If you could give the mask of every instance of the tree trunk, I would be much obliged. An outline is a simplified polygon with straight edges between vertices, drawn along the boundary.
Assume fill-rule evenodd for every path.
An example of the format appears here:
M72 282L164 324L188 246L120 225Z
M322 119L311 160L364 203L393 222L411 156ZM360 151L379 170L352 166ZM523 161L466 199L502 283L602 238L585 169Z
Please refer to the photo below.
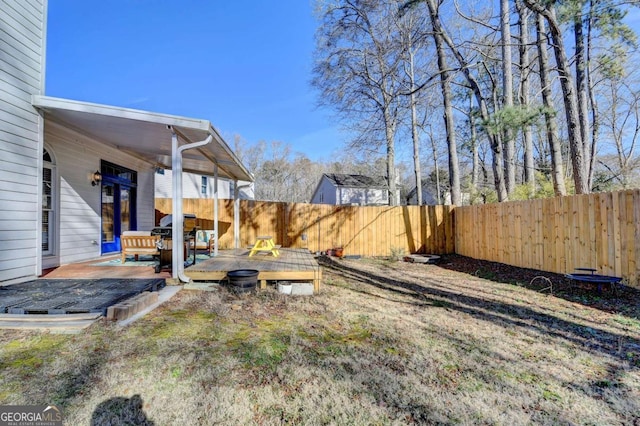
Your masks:
M414 55L413 50L409 47L410 82L411 86L410 104L411 102L411 119L412 133L413 151L414 169L416 189L417 204L421 206L423 202L422 195L422 184L419 147L420 140L418 130L417 114L416 110L415 89Z
M592 49L592 30L594 18L594 2L590 0L590 11L587 23L587 51L586 49L587 61L587 84L589 95L591 114L591 125L592 125L590 154L588 183L590 188L592 187L597 147L597 143L599 136L600 119L596 97L594 93L594 85L592 81L591 65L592 65L591 55Z
M477 133L472 113L473 102L470 96L469 114L470 132L471 140L472 162L472 171L471 184L475 191L478 191L479 187L479 155L477 143Z
M440 40L447 44L459 63L464 75L472 89L480 110L482 120L489 122L489 115L485 100L482 95L480 87L474 76L470 72L470 67L454 44L450 37L443 28L440 21L436 0L426 0L434 32L434 41L436 33ZM499 201L508 201L508 196L504 180L504 171L502 167L503 160L502 147L499 138L492 135L488 135L493 152L494 158L494 180ZM495 166L500 163L500 167Z
M578 103L573 80L561 30L559 23L556 17L554 6L550 5L548 9L534 0L524 0L527 7L537 13L542 14L548 23L553 43L557 69L559 74L564 103L568 132L570 153L572 158L573 172L576 194L583 194L589 193L588 178L587 161L584 156L584 147L581 135Z
M575 19L574 26L575 46L575 64L576 86L578 106L578 112L580 127L580 133L582 141L585 163L585 169L587 186L590 190L590 185L589 181L591 160L590 125L589 118L587 72L586 56L582 18L580 13Z
M429 11L432 24L434 29L433 36L436 48L441 90L443 98L444 112L443 118L444 118L448 148L449 168L449 179L451 198L451 204L458 206L462 204L462 200L460 188L459 165L457 154L457 150L455 132L455 127L453 117L452 96L450 87L448 66L444 49L441 27L439 23L439 12L434 0L428 0Z
M438 156L437 151L437 147L435 139L431 132L430 137L431 145L433 157L434 166L436 181L436 186L437 198L436 198L438 205L444 204L442 202L441 187L439 169Z
M513 80L512 65L511 42L509 0L500 0L501 43L502 59L503 101L504 108L509 109L513 108ZM516 183L515 145L514 132L507 126L502 135L505 148L504 162L504 166L506 177L506 190L509 195L513 193Z
M545 113L546 133L550 151L552 170L552 177L556 196L562 196L566 195L566 191L561 146L558 136L557 125L555 116L552 112L552 96L549 78L548 76L549 68L547 52L547 40L544 19L542 15L537 15L536 24L537 40L540 81L541 82L543 106L545 107Z
M530 11L521 4L518 0L516 6L520 16L519 27L520 37L519 58L521 74L520 81L520 104L525 107L529 106L530 87L529 76L529 23ZM524 173L524 178L530 192L535 191L535 171L532 130L530 124L526 124L523 128Z
M384 112L385 124L385 131L387 151L387 175L389 191L389 205L393 206L397 205L397 196L395 162L395 124L387 107Z

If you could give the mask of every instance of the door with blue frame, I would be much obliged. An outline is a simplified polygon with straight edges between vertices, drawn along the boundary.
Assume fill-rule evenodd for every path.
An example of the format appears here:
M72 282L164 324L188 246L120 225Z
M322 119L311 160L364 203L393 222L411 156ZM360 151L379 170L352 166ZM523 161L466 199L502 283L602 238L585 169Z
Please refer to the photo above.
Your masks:
M101 169L102 177L101 204L102 228L101 249L103 254L121 251L120 237L123 232L136 229L136 187L137 175L135 171L103 161Z

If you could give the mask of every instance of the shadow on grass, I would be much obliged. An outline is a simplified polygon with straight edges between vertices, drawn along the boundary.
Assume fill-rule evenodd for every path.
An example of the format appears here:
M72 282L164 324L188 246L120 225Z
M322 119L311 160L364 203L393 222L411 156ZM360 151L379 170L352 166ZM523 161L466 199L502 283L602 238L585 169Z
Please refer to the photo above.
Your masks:
M92 415L90 425L93 426L119 425L155 426L154 422L148 419L146 414L143 409L143 401L140 395L134 395L130 398L122 397L116 397L108 399L100 403L95 409Z
M615 292L608 286L603 287L602 293L598 293L595 283L576 283L568 279L562 274L517 267L490 261L475 259L457 255L443 255L441 261L438 266L446 269L465 273L495 282L511 284L537 291L549 292L548 288L551 283L553 290L553 296L562 298L566 300L608 312L618 312L637 317L640 317L640 308L637 303L640 298L640 290L628 286L618 285Z
M506 328L514 327L532 330L543 335L565 340L584 347L590 351L595 351L627 361L640 367L640 355L637 350L640 346L640 340L627 334L617 333L592 326L585 326L526 306L479 298L454 290L452 285L444 281L432 279L421 279L420 283L396 279L351 267L341 262L331 260L325 257L318 260L323 267L352 282L372 286L390 293L414 298L418 306L426 304L441 306L464 313L480 320L489 321ZM363 292L362 288L352 290ZM632 350L624 351L625 346Z

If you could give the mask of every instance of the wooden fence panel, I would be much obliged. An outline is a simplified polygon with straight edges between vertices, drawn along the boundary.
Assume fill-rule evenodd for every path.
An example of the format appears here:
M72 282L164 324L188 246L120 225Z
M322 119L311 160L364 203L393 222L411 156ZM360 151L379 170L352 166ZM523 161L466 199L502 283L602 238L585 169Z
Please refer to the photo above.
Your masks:
M392 250L410 253L457 254L523 267L559 273L573 272L576 267L595 267L599 273L625 277L630 285L640 287L640 190L633 190L547 199L461 207L441 206L371 206L361 207L278 203L243 200L239 202L241 247L249 247L259 235L272 235L277 242L285 247L307 248L312 251L323 251L342 245L346 253L367 256L389 256ZM220 248L234 247L234 231L233 200L219 200ZM213 229L213 200L184 199L184 212L196 214L201 229ZM171 199L156 199L156 218L171 212Z
M455 241L453 208L448 206L365 206L361 207L353 206L314 205L299 203L281 203L241 200L239 204L240 220L240 247L249 247L260 235L271 235L277 243L284 247L307 248L312 251L323 251L340 246L344 248L345 253L366 256L389 256L392 252L445 254L455 252ZM220 249L234 248L234 229L233 200L219 200ZM196 214L198 226L204 229L213 229L213 200L201 199L183 199L183 212ZM156 199L157 218L171 212L171 199Z
M559 273L573 272L577 267L597 267L598 273L624 277L631 286L640 288L640 189L610 193L602 193L547 199L461 207L455 208L455 249L457 254L523 267Z

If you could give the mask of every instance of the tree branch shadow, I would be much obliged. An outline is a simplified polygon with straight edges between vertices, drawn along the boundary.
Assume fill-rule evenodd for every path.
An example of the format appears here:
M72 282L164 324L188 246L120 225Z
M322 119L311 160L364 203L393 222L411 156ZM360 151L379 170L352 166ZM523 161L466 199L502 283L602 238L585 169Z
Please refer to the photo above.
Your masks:
M480 320L489 321L506 328L514 327L531 330L541 334L564 340L583 347L590 351L594 351L623 360L628 360L625 351L620 349L620 342L624 342L625 346L635 348L640 347L640 340L627 334L616 333L594 326L586 326L537 310L532 307L491 300L487 300L446 289L452 287L443 281L434 279L424 279L419 283L406 280L398 280L359 269L328 258L319 258L319 264L348 280L379 289L392 294L408 296L414 298L419 305L424 305L425 301L432 304L446 304L447 308L464 313Z

